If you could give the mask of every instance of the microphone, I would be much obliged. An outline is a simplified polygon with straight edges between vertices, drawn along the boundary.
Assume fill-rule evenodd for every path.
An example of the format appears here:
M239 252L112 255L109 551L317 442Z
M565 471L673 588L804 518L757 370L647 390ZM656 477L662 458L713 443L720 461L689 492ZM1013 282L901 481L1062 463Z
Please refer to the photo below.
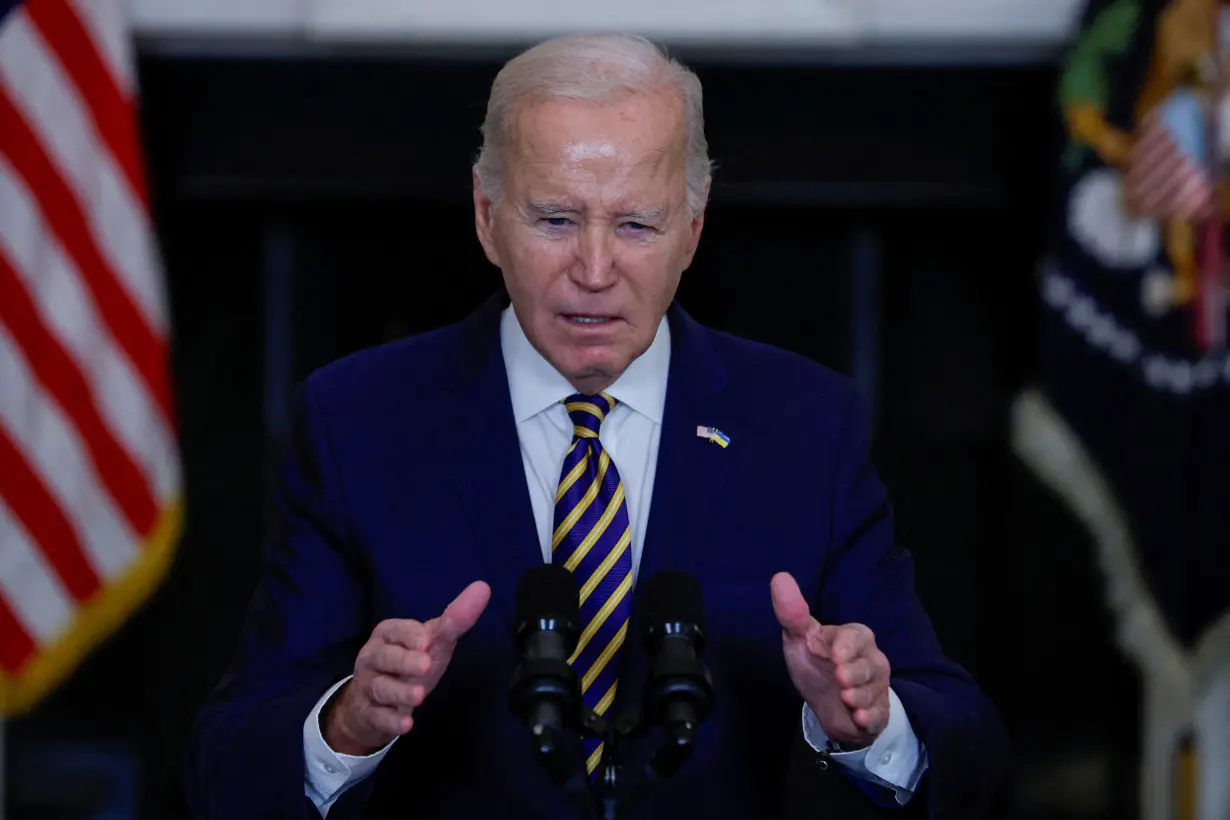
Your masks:
M559 783L565 783L571 775L566 749L561 744L567 733L578 734L581 714L581 691L577 674L568 662L576 646L580 630L579 591L575 577L565 568L550 563L533 567L523 575L516 590L516 641L522 660L514 673L509 692L511 709L533 734L534 753Z
M709 671L699 659L705 644L705 614L702 589L694 577L680 571L663 571L647 580L642 591L642 614L645 627L644 641L651 660L650 677L645 700L645 712L649 722L663 727L667 733L667 741L650 762L651 771L660 778L673 774L689 756L694 746L697 728L711 713L715 697L714 685Z

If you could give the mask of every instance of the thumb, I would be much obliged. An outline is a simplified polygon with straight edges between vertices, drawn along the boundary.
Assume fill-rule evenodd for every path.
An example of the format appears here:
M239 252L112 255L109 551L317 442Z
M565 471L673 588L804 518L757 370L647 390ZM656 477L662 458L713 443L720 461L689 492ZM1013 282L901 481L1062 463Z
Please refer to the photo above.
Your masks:
M442 614L428 624L432 639L454 644L467 632L472 628L482 614L489 601L491 593L489 586L485 582L475 581L463 590L459 596L451 602Z
M795 580L790 574L783 572L775 575L770 582L770 590L774 612L784 631L792 637L802 638L806 636L809 629L816 621L810 614L810 609Z

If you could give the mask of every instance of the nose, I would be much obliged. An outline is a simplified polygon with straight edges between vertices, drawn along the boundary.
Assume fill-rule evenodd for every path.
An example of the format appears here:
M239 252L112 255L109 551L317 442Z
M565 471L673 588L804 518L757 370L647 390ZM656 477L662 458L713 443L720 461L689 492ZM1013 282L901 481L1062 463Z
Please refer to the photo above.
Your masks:
M613 239L606 225L600 224L589 224L580 232L577 263L572 268L571 277L578 286L591 291L600 291L609 288L616 280L616 268L614 262Z

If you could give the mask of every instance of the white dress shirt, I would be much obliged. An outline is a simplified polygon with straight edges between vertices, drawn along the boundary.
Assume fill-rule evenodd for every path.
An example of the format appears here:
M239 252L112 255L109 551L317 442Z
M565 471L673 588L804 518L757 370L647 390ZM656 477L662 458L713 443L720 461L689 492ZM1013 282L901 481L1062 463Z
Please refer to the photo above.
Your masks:
M501 316L501 343L523 463L544 561L550 561L554 501L563 460L572 439L573 425L561 400L577 391L535 350L524 333L511 306ZM602 424L600 437L623 482L632 532L631 549L634 581L640 562L656 469L672 343L668 324L663 318L652 345L606 390L618 403ZM855 775L894 791L899 804L908 802L927 766L927 757L895 692L890 691L890 715L887 727L870 747L862 750L830 753L831 759L847 768ZM335 753L324 741L320 727L320 711L344 680L326 691L304 723L305 791L324 817L343 791L371 774L392 744L366 757ZM829 740L809 707L803 706L803 736L818 753L826 749Z

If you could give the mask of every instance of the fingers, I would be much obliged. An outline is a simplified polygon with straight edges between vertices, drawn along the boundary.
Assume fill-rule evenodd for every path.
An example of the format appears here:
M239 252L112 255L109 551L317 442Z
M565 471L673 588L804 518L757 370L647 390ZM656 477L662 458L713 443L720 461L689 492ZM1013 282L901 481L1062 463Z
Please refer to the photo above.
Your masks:
M857 709L852 713L851 718L856 725L873 736L878 736L888 726L890 702L886 699L883 705L868 709L864 708Z
M366 754L388 743L392 738L409 732L413 724L412 711L420 705L440 680L449 662L456 641L478 621L490 598L490 589L485 583L475 582L465 589L438 618L426 623L407 619L387 619L377 625L356 659L353 679L340 691L345 692L330 713L324 729L329 747L351 754Z
M863 658L859 658L852 661L838 664L835 668L834 675L836 681L844 690L863 686L871 682L875 670L870 660Z
M425 623L407 619L387 619L376 626L373 636L386 643L397 644L409 650L424 651L431 649L434 642L438 640L452 645L475 624L485 609L490 598L490 588L485 582L477 581L469 585L445 610L440 616Z
M372 670L380 674L411 678L424 677L431 671L433 663L430 655L422 651L411 651L397 644L385 643L374 646L367 661Z
M814 656L828 660L835 664L836 660L833 654L833 644L842 631L843 627L834 625L817 625L808 633L808 649Z
M368 708L366 718L371 727L383 735L390 736L397 736L406 734L413 727L413 717L393 708L378 706L372 706Z
M873 736L878 735L888 723L890 666L886 656L876 648L873 634L864 625L843 626L833 639L834 679L841 688L840 698L844 706L848 709L855 724ZM844 655L846 660L837 660Z
M840 696L844 704L851 710L868 709L875 705L878 695L872 687L860 686L861 687L842 689Z
M852 661L861 656L875 646L874 635L870 629L864 625L855 623L838 627L832 641L832 659L839 664Z
M411 682L385 675L381 675L374 678L371 683L370 700L378 706L391 708L402 714L407 714L422 703L426 695L426 687L421 684Z
M808 630L817 622L811 616L809 607L795 580L790 574L782 572L775 575L770 581L770 591L774 612L784 631L792 637L805 638L808 634Z
M431 636L425 624L415 620L389 619L379 623L374 631L373 636L384 643L398 645L409 650L422 651L428 648Z
M874 637L868 628L860 625L838 627L831 644L831 654L834 665L834 679L844 692L865 689L872 692L877 699L889 686L890 668L887 658L875 645ZM847 705L857 708L871 705L861 701L847 701Z
M432 637L450 644L456 643L476 623L488 604L491 593L489 586L485 582L475 581L468 586L445 610L440 616L428 623L428 630Z

